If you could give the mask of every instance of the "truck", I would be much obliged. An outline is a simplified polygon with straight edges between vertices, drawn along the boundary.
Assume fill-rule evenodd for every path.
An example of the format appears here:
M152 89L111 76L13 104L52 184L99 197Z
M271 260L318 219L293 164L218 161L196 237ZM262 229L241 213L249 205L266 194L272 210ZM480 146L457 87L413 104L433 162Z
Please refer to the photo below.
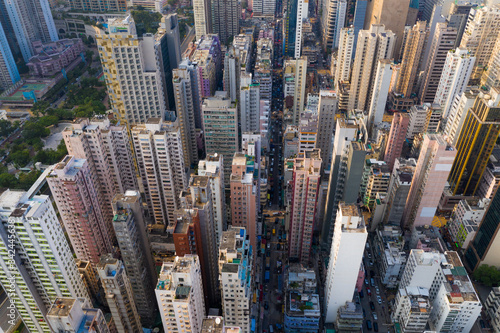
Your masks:
M270 273L267 269L265 272L265 283L269 282L270 280Z
M269 270L270 268L270 257L266 257L266 269Z

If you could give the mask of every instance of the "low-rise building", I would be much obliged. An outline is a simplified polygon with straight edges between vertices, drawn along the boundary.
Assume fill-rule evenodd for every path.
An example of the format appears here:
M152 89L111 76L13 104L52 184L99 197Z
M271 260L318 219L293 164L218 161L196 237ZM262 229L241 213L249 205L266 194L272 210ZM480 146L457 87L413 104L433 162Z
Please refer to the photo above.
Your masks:
M404 245L404 241L400 227L396 226L385 226L383 230L377 230L374 244L375 250L374 252L380 254L380 259L376 261L379 267L380 282L388 288L396 288L406 263L407 258L406 254L403 250Z
M110 333L110 332L103 313L100 309L91 308L87 301L83 299L69 298L62 297L56 299L46 315L47 321L53 332L91 333Z
M337 320L335 324L336 329L340 332L362 332L364 316L363 315L363 310L360 304L357 304L353 302L346 302L345 306L339 307L338 313Z
M421 249L425 252L437 251L442 253L446 250L446 246L439 232L438 228L431 226L418 226L413 228L411 235L410 244L409 243L410 249Z
M80 56L84 49L83 43L80 38L75 38L73 39L64 39L44 44L40 41L33 41L33 47L36 55L32 56L27 64L31 76L42 77L52 76L59 73L71 64L74 60Z
M399 290L394 303L394 311L391 315L392 321L399 323L402 333L419 333L424 331L431 312L431 304L429 300L429 289L422 287L407 287L399 289Z

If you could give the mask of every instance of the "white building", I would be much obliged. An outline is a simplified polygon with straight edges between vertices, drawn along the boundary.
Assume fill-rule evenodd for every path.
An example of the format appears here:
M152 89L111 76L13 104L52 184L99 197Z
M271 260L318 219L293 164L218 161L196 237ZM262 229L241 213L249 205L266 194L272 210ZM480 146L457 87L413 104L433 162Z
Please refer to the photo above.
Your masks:
M352 61L352 57L354 50L354 41L356 37L354 33L354 28L350 27L351 28L342 28L340 32L340 36L338 48L338 52L336 65L335 72L335 78L334 86L337 87L338 81L342 81L349 82L350 78L351 65Z
M323 41L323 46L327 49L333 49L338 48L340 31L344 26L346 18L347 6L347 0L332 0L330 1L322 1L323 4L321 22Z
M180 193L186 189L188 182L184 162L180 129L177 122L164 122L159 118L153 118L148 120L146 124L137 125L132 127L131 132L132 140L137 160L137 164L142 183L143 188L150 213L154 218L156 224L164 224L173 223L175 221L173 211L180 208L179 197Z
M204 36L212 32L211 21L211 13L210 2L202 0L193 0L194 24L196 35L196 40L200 40Z
M291 123L296 125L298 124L300 115L304 111L305 98L305 94L307 66L307 57L301 57L295 60L286 60L284 64L284 71L283 73L285 98L288 96L293 96L293 107L291 117Z
M79 273L70 248L49 196L45 195L37 195L30 198L30 192L5 190L0 197L0 283L9 296L21 318L29 330L35 332L50 332L44 317L46 311L58 297L69 297L90 299L84 283Z
M478 188L478 197L492 199L500 183L500 148L495 147L490 157Z
M490 200L486 198L480 200L474 199L464 199L455 205L450 219L447 224L448 230L453 241L457 243L462 249L466 249L469 243L474 237L481 221L488 207Z
M441 264L444 260L443 254L438 252L424 252L423 250L415 249L411 249L406 266L400 281L399 288L414 287L423 287L429 289L431 293L431 296L437 292L437 287L433 286L442 278L441 268Z
M340 203L336 219L335 224L328 268L325 291L326 323L332 323L336 321L339 308L347 302L352 302L353 296L367 237L367 233L364 220L357 206Z
M227 229L227 218L224 185L224 179L223 156L216 153L215 154L206 156L205 160L200 160L198 164L198 175L203 176L209 176L212 199L213 212L215 224L215 235L217 244L217 248L220 244L220 238L222 235L223 230Z
M308 12L309 0L297 0L297 16L295 42L294 58L298 60L301 56L302 41L303 33L302 26L304 20L308 18ZM266 2L265 0L262 2Z
M454 98L447 117L446 122L444 133L448 138L450 144L455 145L458 139L461 130L468 110L472 107L476 99L479 94L479 90L469 90L471 91L466 91L459 95L456 95Z
M387 100L393 70L392 69L391 60L387 59L379 59L376 64L376 71L375 80L373 84L373 91L369 108L367 127L372 136L374 134L374 127L382 122Z
M241 131L244 132L258 132L260 129L260 84L256 83L252 83L252 73L242 74L240 78L240 99Z
M71 298L60 298L56 298L56 299L47 314L47 321L53 332L57 332L78 333L82 332L95 333L110 333L104 314L101 310L92 308L88 301L84 301L83 299Z
M253 274L252 270L253 264L253 260L252 256L249 252L249 240L247 240L245 228L233 227L223 232L219 252L219 276L222 295L222 307L226 325L241 327L242 333L250 333L251 289L253 282Z
M104 289L105 297L117 330L120 333L133 332L137 332L141 330L141 323L134 299L131 285L124 268L123 264L120 260L113 258L111 254L103 254L97 267L100 280Z
M434 103L440 104L444 111L443 114L443 118L447 118L452 107L453 101L456 95L461 95L467 86L474 67L475 59L466 48L458 48L448 52L434 100Z
M180 332L184 331L193 332L201 332L203 320L205 316L205 307L200 262L197 255L190 255L188 254L183 257L175 257L174 262L164 262L160 274L155 291L163 327L166 332Z
M391 315L392 322L399 322L402 332L424 332L432 309L429 299L429 289L422 287L407 287L398 289L398 293L394 302L394 311Z

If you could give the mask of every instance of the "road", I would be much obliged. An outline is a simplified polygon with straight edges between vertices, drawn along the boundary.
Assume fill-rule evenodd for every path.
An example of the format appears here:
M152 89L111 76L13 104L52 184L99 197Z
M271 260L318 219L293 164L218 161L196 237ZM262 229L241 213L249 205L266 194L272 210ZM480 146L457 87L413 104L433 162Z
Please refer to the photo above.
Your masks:
M187 34L186 37L181 44L181 55L184 53L188 46L190 42L194 40L195 36L195 28L193 27L187 27L190 29Z

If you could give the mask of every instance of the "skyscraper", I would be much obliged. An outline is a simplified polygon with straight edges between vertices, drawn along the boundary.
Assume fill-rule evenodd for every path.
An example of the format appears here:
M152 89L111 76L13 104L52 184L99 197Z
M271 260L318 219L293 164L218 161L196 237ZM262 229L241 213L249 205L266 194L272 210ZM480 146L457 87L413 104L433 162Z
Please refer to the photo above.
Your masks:
M20 80L20 76L13 55L9 46L8 40L0 20L0 83L0 87L5 90L7 88Z
M484 216L474 237L465 252L464 259L465 264L470 270L474 270L483 264L498 266L499 265L498 254L500 243L500 239L498 236L498 232L500 225L500 191L497 190L491 202L487 211Z
M114 235L110 219L105 214L99 201L99 192L95 184L97 180L90 170L87 160L67 155L62 161L54 166L47 177L47 182L53 195L63 223L77 258L90 261L94 264L98 264L100 255L111 252Z
M199 94L198 81L198 65L185 58L180 64L178 68L173 70L173 87L175 94L176 109L178 122L181 130L182 146L184 158L184 163L188 168L196 164L198 160L198 150L196 138L196 128L202 128L201 119L201 98Z
M158 309L154 300L154 288L156 281L156 273L153 262L147 234L147 222L145 218L139 191L128 191L123 194L116 195L113 199L113 213L114 211L113 226L117 238L117 242L131 286L134 299L143 326L150 327L154 324Z
M344 27L346 17L347 5L347 0L329 0L323 2L322 14L321 21L322 31L323 47L329 50L337 48L338 46L340 34L341 29Z
M494 87L500 86L500 35L499 33L494 47L487 67L484 71L481 80L481 85L484 85L489 88Z
M106 301L117 329L118 333L137 332L141 331L141 324L135 301L134 302L133 291L122 261L112 257L112 254L103 254L97 266L99 276L104 289Z
M353 49L353 56L355 56L356 47L357 45L357 40L359 31L363 29L368 5L368 0L358 0L357 2L356 0L355 8L353 24L354 31L353 34L354 38Z
M205 146L207 154L221 154L223 157L225 175L230 175L231 171L232 159L235 151L239 151L239 144L238 113L236 104L232 102L223 92L217 92L214 97L205 99L202 106L203 121L205 133ZM225 177L225 187L229 188L229 177Z
M337 87L339 81L350 81L350 76L352 59L354 51L354 42L357 38L356 32L354 28L350 27L351 28L342 28L340 32L339 45L334 82L334 86Z
M249 251L250 247L245 228L233 227L223 232L219 252L219 275L222 299L222 309L226 324L240 327L243 333L250 333L251 290L253 259L253 251Z
M204 0L193 0L194 24L196 35L196 40L202 39L202 36L212 33L212 19L211 14L210 1Z
M212 21L212 31L214 34L218 34L223 44L227 44L229 38L233 37L239 34L239 27L240 29L239 21L241 14L241 6L239 1L235 0L211 0L211 7L212 13L211 17Z
M69 246L49 196L45 195L39 195L31 197L24 191L14 191L6 190L0 197L0 283L6 291L27 328L34 332L51 332L45 320L46 312L50 307L57 297L78 297L89 299L89 295L84 283L79 274ZM8 321L7 314L3 320Z
M386 29L392 31L396 37L395 41L394 56L395 59L399 59L399 53L403 39L404 31L409 8L410 0L372 0L374 1L369 1L366 12L364 27L364 29L369 29L371 25L377 24L378 25L384 25ZM385 58L391 58L390 56Z
M284 64L284 73L283 77L284 83L285 98L288 96L293 96L293 103L292 118L291 120L293 124L298 125L300 114L304 111L305 99L306 76L307 70L307 57L304 56L299 59L293 60L286 60Z
M476 59L474 70L471 79L475 81L479 80L484 69L488 64L491 56L493 56L493 50L497 37L500 33L500 26L497 21L500 20L500 4L496 4L494 5L481 7L477 9L472 9L460 45L463 48L467 48Z
M27 63L31 57L35 54L32 42L37 41L41 41L44 43L52 41L56 41L59 39L50 8L49 4L47 0L2 0L3 4L8 16L1 20L3 28L14 31L16 40L25 62Z
M428 58L424 68L424 75L420 89L419 96L421 103L433 103L437 90L446 59L446 55L451 48L453 47L457 32L455 28L448 28L446 23L437 23L434 36L429 36L430 39L432 37L430 49Z
M221 234L227 228L226 209L226 202L224 192L224 181L225 177L224 172L223 156L217 153L215 154L206 156L205 160L201 160L198 164L198 175L203 176L208 176L211 187L212 201L215 225L216 242L219 247Z
M297 17L295 43L294 58L298 60L301 56L302 44L303 28L302 30L303 21L308 18L308 11L309 0L297 0L297 4L298 8L297 13Z
M410 229L414 226L427 225L431 225L434 216L451 168L452 162L455 157L456 150L446 142L444 137L440 134L425 134L411 186L402 220L402 227Z
M390 170L393 170L395 160L401 156L402 149L405 141L409 123L409 114L400 112L395 112L394 115L391 126L384 156L384 160L388 165Z
M121 121L129 125L146 122L150 117L161 117L168 106L164 92L165 83L167 73L161 74L167 64L165 57L168 55L163 50L162 39L167 37L161 28L155 35L148 34L141 37L137 35L135 23L131 15L124 18L109 19L108 24L109 34L105 34L103 30L97 30L96 39L99 49L99 53L108 90L111 107ZM158 66L161 57L163 62L163 69ZM168 91L169 96L173 96L173 90ZM163 52L160 57L159 51ZM176 67L170 66L171 70Z
M322 161L322 172L330 167L332 159L333 150L332 137L336 123L336 117L338 113L338 97L335 91L320 90L319 96L318 109L317 133L315 147L316 148L320 149Z
M393 72L392 65L392 61L388 59L380 59L373 65L376 66L375 79L373 83L371 101L369 107L369 111L367 124L367 128L371 136L375 137L375 126L379 125L382 122L385 110L389 88Z
M259 131L260 127L260 84L256 83L252 83L252 77L251 73L241 75L240 80L240 99L241 131L244 132L254 132Z
M460 48L455 49L448 52L441 76L434 101L434 103L440 104L444 111L443 114L443 118L447 118L449 114L454 99L456 95L461 95L467 86L474 66L475 59L466 49Z
M480 181L500 132L500 109L499 105L500 97L500 88L491 88L489 95L480 93L476 99L472 108L468 110L456 145L457 155L450 172L449 181L453 195L475 195Z
M177 122L164 122L158 118L150 118L146 124L136 125L131 129L131 133L134 149L136 154L138 171L142 182L142 189L146 197L146 201L150 213L156 224L162 224L167 225L174 222L174 210L180 208L179 194L186 189L188 183L182 148L181 132Z
M367 237L367 233L364 219L359 210L358 206L354 204L350 205L340 202L336 218L326 280L325 293L326 323L332 323L336 321L338 309L347 302L352 302L353 295Z
M407 97L410 97L412 93L416 91L415 87L420 61L421 63L422 55L427 36L426 25L426 21L418 21L408 33L402 57L401 69L399 75L396 85L396 92L402 94Z
M369 30L361 30L358 36L357 49L351 76L351 89L349 95L349 109L366 109L370 105L373 81L375 80L378 59L392 59L395 42L395 34L390 31L386 31L384 25L372 25Z
M474 104L475 100L479 93L479 90L473 89L464 92L460 95L456 95L454 99L448 115L445 128L443 133L447 136L450 143L455 146L459 137L467 112Z
M396 158L392 171L391 178L387 192L386 201L386 205L383 220L384 225L387 224L399 226L404 212L406 202L410 188L415 169L417 163L415 159L410 159L406 160L402 158Z
M296 258L304 265L308 264L311 252L312 238L314 223L316 219L318 194L319 193L321 162L320 149L314 149L306 151L293 161L292 199L290 212L291 216L290 223L289 250L289 257Z
M161 317L164 330L168 332L181 331L184 329L188 329L193 332L201 332L202 324L205 315L204 298L202 284L202 277L200 273L200 264L198 256L194 255L186 255L183 257L176 256L173 262L164 262L161 270L159 279L155 290L158 306L161 310Z

